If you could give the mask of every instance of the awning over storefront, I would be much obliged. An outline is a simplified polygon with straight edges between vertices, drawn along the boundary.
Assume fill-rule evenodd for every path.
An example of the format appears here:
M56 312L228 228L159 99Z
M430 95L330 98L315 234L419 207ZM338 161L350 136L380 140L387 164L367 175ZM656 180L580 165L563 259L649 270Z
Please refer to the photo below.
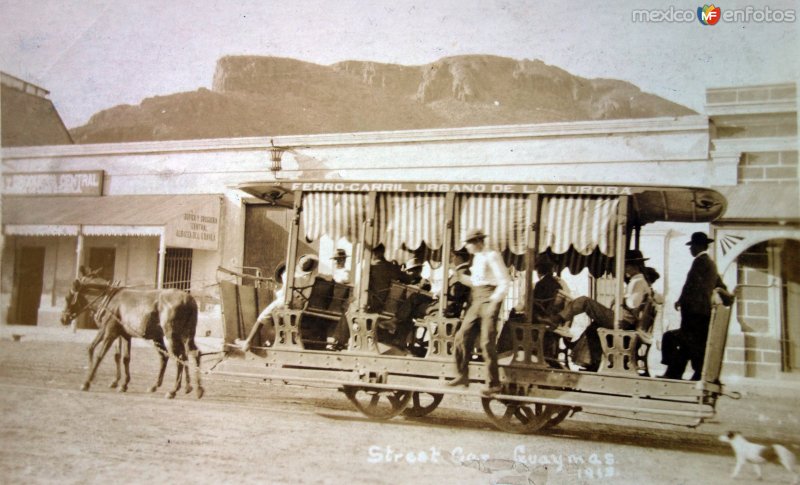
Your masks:
M126 195L120 196L86 197L14 197L4 196L2 200L2 218L4 234L20 236L76 236L80 234L87 236L159 236L163 233L167 246L214 250L218 247L221 199L219 195Z

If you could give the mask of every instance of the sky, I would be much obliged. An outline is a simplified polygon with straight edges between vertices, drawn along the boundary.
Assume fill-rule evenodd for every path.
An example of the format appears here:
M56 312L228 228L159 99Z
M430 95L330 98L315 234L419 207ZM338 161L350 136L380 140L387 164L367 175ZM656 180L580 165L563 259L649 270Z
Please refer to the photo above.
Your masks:
M489 54L519 59L538 59L583 77L619 79L703 113L706 88L798 81L800 17L794 22L723 22L703 26L695 17L687 22L633 22L633 11L647 8L667 14L669 9L695 12L701 4L678 0L673 2L607 1L430 0L426 2L399 0L278 1L268 0L238 1L209 0L135 1L0 0L0 70L46 88L68 128L84 125L93 113L121 104L138 104L146 97L210 88L216 63L221 56L242 54L287 57L325 65L351 59L410 65L426 64L450 55ZM761 2L736 1L715 4L724 11L751 8L797 11L798 1L772 0Z

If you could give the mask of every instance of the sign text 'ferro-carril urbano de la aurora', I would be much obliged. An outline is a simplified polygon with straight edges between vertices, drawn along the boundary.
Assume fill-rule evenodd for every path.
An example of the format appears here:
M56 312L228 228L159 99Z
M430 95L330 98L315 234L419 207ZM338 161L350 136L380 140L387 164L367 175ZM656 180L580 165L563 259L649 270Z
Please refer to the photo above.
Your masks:
M557 194L580 195L631 195L636 189L625 186L589 185L521 184L481 183L432 183L428 182L418 183L334 182L297 182L290 185L291 190L315 191L350 192L367 192L371 191L386 192L455 192L501 194Z

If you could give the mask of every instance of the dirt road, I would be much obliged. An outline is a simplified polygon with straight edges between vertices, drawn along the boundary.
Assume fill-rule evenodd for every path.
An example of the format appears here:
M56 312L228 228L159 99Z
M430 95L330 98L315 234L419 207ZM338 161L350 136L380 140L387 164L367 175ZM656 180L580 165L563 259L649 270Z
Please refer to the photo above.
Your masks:
M399 418L386 422L371 422L356 412L342 395L330 390L265 384L210 374L203 375L206 393L202 400L181 394L174 400L164 399L164 388L155 394L145 392L154 379L158 358L151 348L134 347L131 388L125 395L108 388L113 372L113 360L109 354L89 392L79 391L85 371L85 345L72 343L0 341L0 478L3 483L364 483L377 484L616 483L747 483L752 471L745 470L747 479L734 482L727 478L734 462L729 449L714 437L731 423L751 434L790 442L799 432L797 404L773 399L720 401L720 421L695 430L658 426L586 416L570 419L548 434L528 436L509 435L492 429L477 403L449 396L431 416L417 420ZM773 466L765 468L766 482L789 483L789 475ZM170 383L175 370L170 365L165 382Z

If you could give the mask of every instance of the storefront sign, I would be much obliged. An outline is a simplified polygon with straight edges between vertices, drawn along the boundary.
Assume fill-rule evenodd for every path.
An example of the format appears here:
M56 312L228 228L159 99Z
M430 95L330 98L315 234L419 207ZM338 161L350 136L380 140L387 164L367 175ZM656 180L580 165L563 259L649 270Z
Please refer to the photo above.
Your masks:
M98 196L102 195L104 171L76 171L74 172L51 172L3 174L3 194L10 195L40 195L75 196Z
M179 216L168 222L165 229L166 242L167 246L207 250L217 250L218 246L220 219L220 202L216 200L187 210Z

